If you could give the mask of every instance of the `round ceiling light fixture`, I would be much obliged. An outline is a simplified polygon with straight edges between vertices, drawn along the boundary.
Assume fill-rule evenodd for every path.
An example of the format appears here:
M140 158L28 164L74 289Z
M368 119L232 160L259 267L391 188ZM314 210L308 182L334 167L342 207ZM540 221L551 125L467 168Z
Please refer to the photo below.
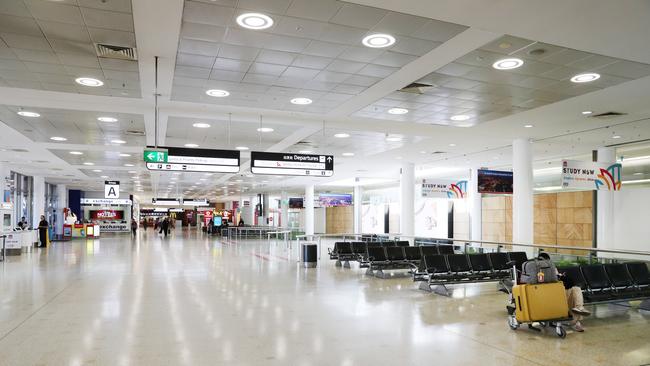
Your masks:
M103 117L98 117L97 120L103 122L117 122L118 120L117 118L105 116L101 116Z
M83 165L90 166L96 165L94 163L90 162L84 162Z
M202 123L198 122L193 124L193 127L198 128L210 128L211 126L211 125L207 123Z
M386 34L378 33L376 34L372 34L367 36L362 39L362 44L367 47L374 48L381 48L388 47L394 44L396 40L392 35Z
M258 130L256 131L263 133L269 133L274 131L274 129L269 127L261 127L256 129Z
M99 87L104 85L104 82L98 79L87 77L80 77L75 79L75 82L79 84L84 86L95 87Z
M17 114L24 117L29 117L31 118L40 117L40 114L35 112L27 111L21 111L23 110L19 111L18 110Z
M596 73L583 73L573 76L570 80L571 82L578 83L585 83L594 81L600 78L600 74Z
M467 115L454 115L449 118L453 121L465 121L471 118Z
M270 28L274 23L273 19L265 14L259 13L245 13L240 15L236 19L236 21L240 26L248 29L259 30Z
M51 137L50 140L62 142L63 141L67 141L67 138L63 137L53 136L55 137Z
M523 126L526 128L530 128L535 127L531 124L528 124Z
M300 105L308 105L312 103L313 102L311 99L303 97L296 97L298 98L294 98L289 101L293 104Z
M592 111L588 110L584 111L582 111L581 114L584 115L589 115L593 113Z
M208 96L215 97L226 97L230 95L230 92L226 91L227 90L215 89L210 89L205 92Z
M334 137L339 138L349 138L350 136L350 134L346 133L338 133L334 135Z
M405 108L390 108L388 111L389 114L398 115L408 114L409 110Z
M236 150L244 151L245 150L249 150L249 147L245 146L238 146L237 145Z
M516 58L505 58L507 59L502 59L497 61L492 65L494 69L501 70L508 70L515 69L522 66L524 63L524 61L520 59Z

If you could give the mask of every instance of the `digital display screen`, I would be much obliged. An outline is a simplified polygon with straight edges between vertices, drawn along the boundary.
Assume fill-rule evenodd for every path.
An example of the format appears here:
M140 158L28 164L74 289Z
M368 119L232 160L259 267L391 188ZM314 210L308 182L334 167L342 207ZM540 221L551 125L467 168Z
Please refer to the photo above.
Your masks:
M303 199L304 198L289 198L289 208L304 208Z
M352 206L352 194L343 194L323 193L319 194L319 202L321 207L327 207L348 206Z
M506 171L482 170L478 170L478 193L499 194L513 194L513 173Z
M223 221L221 216L214 216L213 219L213 225L216 226L221 226Z

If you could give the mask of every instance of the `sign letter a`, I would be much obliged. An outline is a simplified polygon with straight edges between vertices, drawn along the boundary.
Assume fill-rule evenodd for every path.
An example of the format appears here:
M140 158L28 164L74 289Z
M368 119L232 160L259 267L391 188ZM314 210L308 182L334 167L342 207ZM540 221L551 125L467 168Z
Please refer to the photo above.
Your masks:
M108 192L107 195L107 196L111 197L112 196L117 197L117 192L116 194L115 189L114 187L110 187Z

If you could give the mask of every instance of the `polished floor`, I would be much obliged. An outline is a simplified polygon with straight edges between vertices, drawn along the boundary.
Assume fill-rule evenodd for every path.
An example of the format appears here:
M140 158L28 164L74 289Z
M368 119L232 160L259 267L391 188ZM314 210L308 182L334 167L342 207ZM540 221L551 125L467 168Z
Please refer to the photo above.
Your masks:
M455 287L452 299L423 292L407 277L380 279L366 276L362 270L338 268L325 258L315 270L298 267L294 253L282 242L257 241L223 242L195 232L179 232L165 239L150 230L134 239L127 235L107 234L101 239L55 243L47 249L8 258L0 267L0 365L423 365L641 365L650 363L650 313L618 305L604 305L593 308L594 315L585 322L586 333L570 333L563 341L552 333L540 334L526 330L511 331L505 322L505 295L495 291L495 284Z

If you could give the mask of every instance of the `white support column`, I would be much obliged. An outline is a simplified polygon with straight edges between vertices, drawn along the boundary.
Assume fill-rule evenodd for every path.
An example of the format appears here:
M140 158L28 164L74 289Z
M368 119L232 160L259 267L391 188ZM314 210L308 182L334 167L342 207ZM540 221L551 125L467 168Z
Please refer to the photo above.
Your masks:
M470 179L468 183L468 196L467 200L470 225L470 240L482 240L482 200L481 195L478 191L478 168L472 168L470 171Z
M360 185L355 185L353 193L353 233L362 233L362 200L363 190ZM359 184L356 181L355 184Z
M57 201L57 205L55 214L57 218L57 224L55 228L55 232L58 236L63 234L63 223L64 219L63 214L63 209L68 207L68 193L66 185L62 184L57 184L56 189Z
M512 214L513 226L513 242L528 244L532 244L534 239L533 234L533 206L534 202L533 193L532 145L528 139L517 139L513 141L513 210ZM533 248L518 248L527 252L530 258L534 253Z
M286 191L282 191L281 194L281 209L280 226L283 228L288 228L289 226L289 217L288 212L289 208L288 199L288 195Z
M597 193L596 216L597 214L596 223L596 247L602 249L615 249L614 242L613 221L614 223L614 191L602 190L598 190ZM602 147L597 150L597 161L599 162L612 163L616 161L616 155L614 147ZM598 256L607 257L606 253L598 253Z
M33 185L32 208L32 227L38 227L38 223L40 222L40 216L45 214L45 184L44 177L40 176L33 176Z
M305 198L304 202L305 214L305 235L314 235L314 185L307 185L305 188Z
M404 163L401 168L400 181L400 234L407 236L414 236L414 217L415 213L414 200L415 182L414 163ZM413 241L410 237L409 241Z

